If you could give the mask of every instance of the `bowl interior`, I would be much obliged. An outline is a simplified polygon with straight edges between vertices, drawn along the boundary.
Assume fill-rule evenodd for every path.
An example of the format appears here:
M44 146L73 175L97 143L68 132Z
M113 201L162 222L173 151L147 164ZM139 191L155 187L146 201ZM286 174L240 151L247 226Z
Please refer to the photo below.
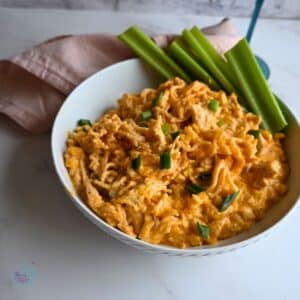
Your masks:
M77 197L63 162L63 153L65 149L65 144L68 132L74 129L78 120L84 118L94 121L108 109L116 106L116 100L120 98L123 93L128 92L138 92L147 87L156 87L159 82L159 78L141 62L137 59L132 59L114 65L95 74L89 78L80 85L71 93L62 106L57 116L53 127L52 136L52 150L53 158L56 170L61 181L67 191L72 197L75 204L91 221L95 223L107 232L113 230L116 235L125 235L105 223L86 207L84 203ZM259 222L254 225L251 230L239 235L221 242L216 246L209 246L203 247L200 249L208 249L221 247L244 241L261 233L270 228L285 216L289 212L296 202L300 191L300 184L297 183L300 176L300 160L297 154L300 143L300 129L296 119L293 115L283 103L281 104L289 121L288 131L287 129L288 136L285 147L288 155L290 170L289 183L288 181L289 190L288 194L277 204L270 209L265 217ZM145 243L141 241L134 240L138 243ZM150 246L156 248L161 246Z

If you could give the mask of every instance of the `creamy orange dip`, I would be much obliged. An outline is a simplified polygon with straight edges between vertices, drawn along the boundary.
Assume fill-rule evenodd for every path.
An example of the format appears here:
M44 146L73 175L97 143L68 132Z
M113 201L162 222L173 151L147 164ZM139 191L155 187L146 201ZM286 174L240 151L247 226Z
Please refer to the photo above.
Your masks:
M162 84L156 89L145 89L139 94L125 94L118 102L118 107L107 112L92 125L78 126L68 137L64 160L75 189L78 194L93 211L106 222L131 236L153 244L162 244L182 248L211 244L238 234L248 229L257 221L262 218L271 205L280 199L287 190L285 182L288 174L287 160L281 142L286 136L282 133L272 134L266 130L259 129L261 121L259 117L244 110L238 102L236 94L228 95L222 91L213 91L206 85L198 81L188 84L177 77Z

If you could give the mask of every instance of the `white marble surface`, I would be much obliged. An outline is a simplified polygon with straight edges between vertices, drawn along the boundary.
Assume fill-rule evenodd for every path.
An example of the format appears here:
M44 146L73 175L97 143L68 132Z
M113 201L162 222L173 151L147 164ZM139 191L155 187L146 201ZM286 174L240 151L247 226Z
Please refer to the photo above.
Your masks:
M128 299L132 300L169 299L192 300L196 299L215 300L222 299L241 300L265 299L280 300L298 300L300 292L299 278L300 274L300 228L299 224L300 210L298 206L292 215L269 237L253 245L235 252L216 257L198 258L173 258L149 255L130 248L104 234L82 216L73 206L65 195L54 173L50 156L49 135L39 136L30 136L4 117L0 117L0 300L61 300ZM212 23L220 19L216 17L174 16L164 16L163 23L160 15L140 15L91 12L34 11L30 10L0 9L0 59L12 55L56 34L107 31L117 33L133 23L140 25L152 32L178 31L187 25L196 24L203 25ZM254 36L253 45L256 52L267 60L272 70L271 85L293 109L299 118L300 114L300 62L299 58L300 40L300 22L261 20ZM247 19L235 19L234 22L242 34L246 31Z
M40 8L52 8L75 9L94 9L112 11L131 12L154 13L177 13L181 14L190 13L201 15L205 15L242 16L250 16L252 12L255 0L248 1L242 0L150 0L152 1L144 0L24 0L0 0L0 6L13 7ZM299 0L266 0L262 9L261 16L269 18L300 18L300 4Z

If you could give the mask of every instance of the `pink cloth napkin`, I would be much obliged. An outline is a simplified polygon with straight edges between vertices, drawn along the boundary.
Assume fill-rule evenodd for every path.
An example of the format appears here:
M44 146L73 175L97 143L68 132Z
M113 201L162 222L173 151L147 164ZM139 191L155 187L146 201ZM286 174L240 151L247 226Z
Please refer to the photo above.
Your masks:
M68 35L56 37L40 44L27 51L9 59L0 61L0 112L6 115L30 132L35 133L47 132L51 127L57 111L68 94L84 79L94 73L110 65L134 56L132 52L121 43L115 36L107 34L87 34L83 35ZM202 29L208 38L220 53L223 53L232 47L240 38L229 19L225 19L218 24ZM154 38L158 45L165 47L175 35L162 35Z

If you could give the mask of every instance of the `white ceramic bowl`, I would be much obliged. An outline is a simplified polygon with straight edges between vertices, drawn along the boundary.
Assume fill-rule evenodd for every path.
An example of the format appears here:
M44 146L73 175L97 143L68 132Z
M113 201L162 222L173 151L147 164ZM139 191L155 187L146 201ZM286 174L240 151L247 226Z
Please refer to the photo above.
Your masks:
M52 136L52 154L57 174L67 193L77 208L91 221L107 233L125 243L148 252L180 256L196 256L215 255L234 250L245 246L256 241L276 228L281 221L285 219L295 205L299 196L300 186L299 180L300 176L300 161L299 157L300 137L300 131L298 123L296 119L286 106L282 104L284 110L289 120L288 135L286 146L291 171L288 184L289 186L289 192L282 200L269 211L262 221L254 225L251 230L239 235L221 242L214 246L207 246L199 248L179 249L165 246L153 245L131 237L114 228L106 223L100 218L92 212L76 194L73 187L63 161L63 155L65 148L65 144L68 132L73 130L78 120L84 118L94 121L108 109L116 105L116 100L125 92L138 92L147 87L156 86L158 82L155 75L137 59L132 59L114 65L103 70L95 74L86 80L75 89L68 97L58 113L53 127Z

